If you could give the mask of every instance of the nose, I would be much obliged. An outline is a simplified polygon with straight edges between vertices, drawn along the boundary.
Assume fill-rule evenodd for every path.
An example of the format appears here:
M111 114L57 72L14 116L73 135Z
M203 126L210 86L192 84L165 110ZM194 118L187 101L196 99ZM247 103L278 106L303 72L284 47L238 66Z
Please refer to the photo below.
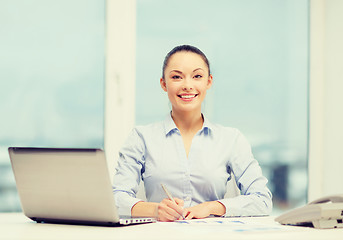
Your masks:
M183 82L182 90L185 91L193 90L192 81L193 80L189 78L185 78Z

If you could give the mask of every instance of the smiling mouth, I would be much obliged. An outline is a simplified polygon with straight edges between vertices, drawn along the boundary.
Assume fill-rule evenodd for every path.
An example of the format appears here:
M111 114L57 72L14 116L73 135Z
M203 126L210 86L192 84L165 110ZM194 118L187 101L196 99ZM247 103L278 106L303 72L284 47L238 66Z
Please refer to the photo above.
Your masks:
M189 94L185 95L178 95L179 98L184 99L190 99L194 98L198 96L198 94Z

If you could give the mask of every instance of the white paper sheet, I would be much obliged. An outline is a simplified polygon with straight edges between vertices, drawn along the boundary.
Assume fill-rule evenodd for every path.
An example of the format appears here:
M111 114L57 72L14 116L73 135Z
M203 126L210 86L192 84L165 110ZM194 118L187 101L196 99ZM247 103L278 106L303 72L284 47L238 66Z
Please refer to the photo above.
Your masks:
M281 231L286 230L289 226L283 226L277 223L271 218L249 217L242 218L209 218L201 219L183 220L167 223L158 223L169 227L179 231L184 231L188 233L197 233L195 234L203 233L216 232L216 233L225 231L226 232L244 232L248 233L255 232L264 232Z

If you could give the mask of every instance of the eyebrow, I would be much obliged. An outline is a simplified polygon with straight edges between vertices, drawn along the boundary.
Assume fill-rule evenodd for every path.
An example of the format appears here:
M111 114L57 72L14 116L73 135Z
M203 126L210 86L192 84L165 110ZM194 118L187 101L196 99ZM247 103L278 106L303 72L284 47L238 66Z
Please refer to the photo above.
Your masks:
M192 71L195 72L198 70L200 70L205 71L201 68L198 68L194 70Z
M180 74L183 74L183 72L178 70L171 70L170 73L172 72L176 72ZM193 72L195 72L199 70L205 71L201 68L196 68L198 69L194 69Z

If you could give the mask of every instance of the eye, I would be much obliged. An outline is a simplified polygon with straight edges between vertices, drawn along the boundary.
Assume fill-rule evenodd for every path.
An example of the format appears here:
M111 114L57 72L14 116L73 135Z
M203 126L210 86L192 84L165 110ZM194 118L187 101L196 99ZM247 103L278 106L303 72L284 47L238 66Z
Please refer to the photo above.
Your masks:
M202 75L198 74L193 77L197 79L203 78L202 77Z
M171 78L175 80L177 80L181 79L181 76L177 75L173 75Z

